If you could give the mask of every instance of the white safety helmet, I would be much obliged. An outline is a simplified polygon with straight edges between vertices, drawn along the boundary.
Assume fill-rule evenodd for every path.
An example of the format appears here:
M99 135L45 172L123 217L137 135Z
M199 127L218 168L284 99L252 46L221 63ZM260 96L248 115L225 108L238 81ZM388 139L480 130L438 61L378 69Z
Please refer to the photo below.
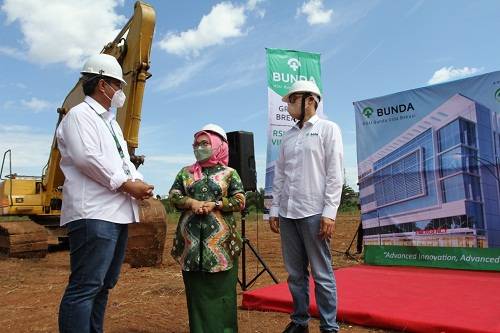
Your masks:
M200 129L199 133L201 131L208 131L213 132L219 135L227 142L227 137L226 133L223 128L215 124L210 123L205 125Z
M116 58L110 55L106 54L97 54L90 57L85 63L81 72L81 74L96 74L105 76L113 78L118 80L125 84L126 82L123 77L122 69Z
M321 99L321 93L318 87L314 81L300 80L298 80L293 83L290 89L287 94L282 97L282 101L288 103L289 101L288 99L291 94L304 92L306 93L308 92L315 95L319 99L317 100L318 104Z

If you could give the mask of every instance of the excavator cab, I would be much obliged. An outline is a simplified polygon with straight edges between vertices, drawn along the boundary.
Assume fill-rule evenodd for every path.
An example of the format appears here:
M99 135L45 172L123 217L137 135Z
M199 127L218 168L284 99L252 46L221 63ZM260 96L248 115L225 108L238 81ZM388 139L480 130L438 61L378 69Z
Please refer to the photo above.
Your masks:
M44 257L48 250L48 234L44 227L31 220L29 216L43 213L42 202L41 177L31 176L24 176L12 173L11 162L11 150L7 150L4 154L2 164L0 171L0 215L5 216L0 223L0 253L11 257L28 258L39 257ZM9 159L9 173L2 177L7 156Z

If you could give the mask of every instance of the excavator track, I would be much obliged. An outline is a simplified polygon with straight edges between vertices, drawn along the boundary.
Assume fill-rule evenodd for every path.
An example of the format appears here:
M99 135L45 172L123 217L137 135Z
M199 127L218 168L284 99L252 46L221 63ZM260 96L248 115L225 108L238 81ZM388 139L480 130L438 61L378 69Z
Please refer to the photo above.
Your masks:
M48 234L45 228L30 220L23 220L17 221L0 222L0 254L10 257L19 258L41 258L45 257L48 251Z
M140 223L136 223L129 225L129 234L125 262L129 263L131 267L135 268L140 267L144 267L159 266L163 260L163 255L167 231L167 217L165 209L160 200L152 199L142 200L139 206L140 212Z

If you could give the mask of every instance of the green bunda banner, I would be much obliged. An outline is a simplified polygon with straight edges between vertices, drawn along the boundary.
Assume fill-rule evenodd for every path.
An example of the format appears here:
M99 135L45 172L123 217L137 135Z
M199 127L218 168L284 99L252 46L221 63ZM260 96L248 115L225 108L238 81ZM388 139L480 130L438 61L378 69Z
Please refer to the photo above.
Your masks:
M379 265L407 265L463 269L500 271L500 71L463 79L401 92L385 96L355 102L358 174L366 263Z
M267 212L270 207L272 199L272 184L274 176L274 164L278 156L282 138L285 132L295 124L295 120L287 113L287 104L281 101L282 96L286 94L293 83L299 80L304 80L315 81L322 92L320 59L320 55L315 53L310 53L292 50L271 49L267 49L268 106L268 126L267 135L268 139L266 165L265 194L265 213L264 218L267 219ZM318 106L317 112L319 117L323 117L323 98Z

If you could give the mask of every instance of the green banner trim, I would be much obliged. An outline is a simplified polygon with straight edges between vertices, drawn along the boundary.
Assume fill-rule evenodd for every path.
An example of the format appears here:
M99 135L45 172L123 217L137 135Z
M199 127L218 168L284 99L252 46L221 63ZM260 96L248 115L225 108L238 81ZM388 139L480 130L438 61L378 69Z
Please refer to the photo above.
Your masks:
M500 248L469 248L447 247L388 246L368 245L365 248L365 263L373 265L408 266L416 266L446 268L454 269L477 270L500 271Z

